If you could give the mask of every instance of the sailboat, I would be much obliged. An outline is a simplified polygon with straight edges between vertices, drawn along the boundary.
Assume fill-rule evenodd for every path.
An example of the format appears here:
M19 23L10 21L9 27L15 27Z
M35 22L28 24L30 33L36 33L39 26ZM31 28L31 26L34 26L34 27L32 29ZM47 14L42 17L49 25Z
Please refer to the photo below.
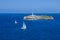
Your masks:
M18 23L15 19L15 24L17 24Z
M26 25L23 21L23 26L20 28L25 30L26 29Z

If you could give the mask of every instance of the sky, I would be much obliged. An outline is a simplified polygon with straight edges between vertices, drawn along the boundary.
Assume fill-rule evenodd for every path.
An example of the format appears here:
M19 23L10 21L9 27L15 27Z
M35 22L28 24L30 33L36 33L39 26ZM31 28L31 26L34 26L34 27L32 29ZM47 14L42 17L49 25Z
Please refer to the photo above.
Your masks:
M60 0L0 0L0 13L29 13L33 12L38 13L60 13Z

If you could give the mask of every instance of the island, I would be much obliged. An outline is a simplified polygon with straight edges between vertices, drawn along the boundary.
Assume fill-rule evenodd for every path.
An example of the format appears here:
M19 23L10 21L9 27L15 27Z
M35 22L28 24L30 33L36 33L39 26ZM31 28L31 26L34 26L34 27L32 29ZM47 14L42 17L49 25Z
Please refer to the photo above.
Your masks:
M32 15L24 16L24 18L22 19L27 20L53 20L55 18L53 16L43 15L38 15L40 16L34 15L32 12Z

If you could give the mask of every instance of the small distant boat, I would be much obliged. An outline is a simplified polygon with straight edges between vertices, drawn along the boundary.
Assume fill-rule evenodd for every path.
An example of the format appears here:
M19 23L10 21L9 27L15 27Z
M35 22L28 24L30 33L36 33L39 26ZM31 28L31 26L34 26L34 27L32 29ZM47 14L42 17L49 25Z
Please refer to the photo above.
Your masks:
M25 30L26 29L26 25L23 21L23 26L20 28Z
M15 19L15 24L17 24L18 23Z

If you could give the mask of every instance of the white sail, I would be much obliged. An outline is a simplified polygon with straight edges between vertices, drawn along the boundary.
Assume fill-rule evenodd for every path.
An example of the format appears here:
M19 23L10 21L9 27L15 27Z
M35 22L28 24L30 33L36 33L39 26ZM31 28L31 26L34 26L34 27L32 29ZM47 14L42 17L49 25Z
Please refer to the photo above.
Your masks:
M23 21L23 27L22 25L21 29L26 29L26 25Z
M15 19L15 24L17 24L18 23Z

